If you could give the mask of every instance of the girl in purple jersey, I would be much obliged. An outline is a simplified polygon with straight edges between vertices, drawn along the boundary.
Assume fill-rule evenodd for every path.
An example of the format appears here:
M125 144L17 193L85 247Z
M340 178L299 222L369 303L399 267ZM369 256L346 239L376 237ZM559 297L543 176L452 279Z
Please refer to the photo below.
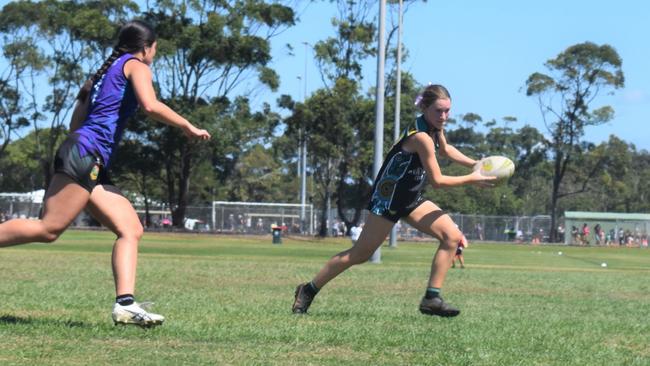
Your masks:
M54 242L83 209L87 209L93 217L117 235L112 254L112 263L116 292L116 302L113 307L112 318L115 323L151 326L162 324L164 317L147 311L134 299L138 244L144 230L132 205L110 181L107 170L119 142L128 117L140 106L149 117L166 124L180 128L190 138L209 139L211 135L207 131L196 127L157 99L153 87L150 66L156 53L156 34L150 26L140 21L130 21L120 29L118 41L111 55L100 68L83 86L79 92L71 121L70 134L60 147L55 158L55 174L46 192L42 217L38 220L14 219L0 225L0 247L36 242Z

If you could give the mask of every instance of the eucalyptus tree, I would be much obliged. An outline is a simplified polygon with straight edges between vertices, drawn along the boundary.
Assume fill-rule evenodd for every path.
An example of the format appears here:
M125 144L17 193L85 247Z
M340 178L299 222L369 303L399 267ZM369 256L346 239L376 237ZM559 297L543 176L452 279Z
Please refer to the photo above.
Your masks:
M591 105L600 94L608 90L624 87L624 78L621 59L614 48L606 44L600 46L590 42L586 42L569 47L555 58L547 61L545 65L550 74L536 72L530 75L526 82L526 95L536 97L547 129L550 134L549 148L552 155L553 169L552 188L550 200L551 226L551 237L555 236L558 200L564 197L584 192L585 185L581 185L575 190L564 190L562 183L568 168L577 154L582 152L581 142L587 127L604 123L611 120L615 111L609 106L592 109ZM591 175L584 178L591 179Z
M21 83L24 77L25 73L36 73L41 70L43 57L36 52L32 44L34 39L29 38L18 40L20 36L4 34L2 38L2 47L3 55L6 65L0 76L0 161L3 157L5 151L13 139L19 136L21 129L30 125L26 111L28 108L25 101L25 97L20 91Z
M304 137L309 153L309 165L315 187L314 203L321 208L320 235L327 236L327 222L330 203L333 199L338 200L339 217L350 226L350 222L358 222L361 202L369 189L367 173L363 167L369 164L361 159L368 158L359 152L359 147L372 139L365 132L371 125L372 110L369 98L361 94L360 83L363 77L363 61L375 54L374 40L376 36L376 28L370 11L377 5L369 1L330 1L336 5L337 15L330 20L335 34L313 45L314 56L324 87L317 90L302 103L296 103L285 96L280 102L280 106L289 109L292 113L285 121L287 128L286 134L295 147ZM351 185L362 185L362 194L348 195ZM342 211L353 206L355 211L351 220ZM348 201L349 196L357 199Z
M52 161L57 145L66 133L70 111L74 104L75 96L87 75L103 61L119 23L132 15L138 8L135 2L123 0L101 1L63 1L45 0L39 2L17 1L6 4L0 12L0 31L3 37L3 52L11 67L15 67L14 76L10 86L15 94L13 110L22 113L20 125L31 124L39 151L37 155L43 172L45 184L49 184L52 174ZM44 127L49 133L40 133Z
M226 180L242 154L269 134L270 127L277 118L265 104L261 114L250 112L251 118L240 120L238 124L231 122L236 116L250 110L248 96L262 88L277 89L280 77L268 66L271 59L270 40L296 22L293 9L276 1L251 0L231 2L215 0L211 1L156 1L141 15L157 29L159 55L154 67L159 93L164 101L197 124L210 130L215 137L211 144L197 144L186 140L166 127L153 129L140 133L140 137L157 146L164 164L164 181L167 188L168 201L173 209L172 214L174 225L182 226L187 205L191 198L190 181L196 164L212 164L213 173ZM226 128L236 126L235 132Z

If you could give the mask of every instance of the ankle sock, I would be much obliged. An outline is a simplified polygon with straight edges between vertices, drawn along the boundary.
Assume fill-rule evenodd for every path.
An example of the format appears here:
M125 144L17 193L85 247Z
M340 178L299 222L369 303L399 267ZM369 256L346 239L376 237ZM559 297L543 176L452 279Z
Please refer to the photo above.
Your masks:
M313 297L314 296L318 293L320 289L316 287L312 280L308 283L307 283L305 287L304 287L307 294Z
M124 294L116 297L116 303L120 304L121 306L125 306L132 305L135 301L134 295L130 294Z
M432 299L440 296L440 293L441 289L439 288L432 287L428 287L425 293L425 298L428 299Z

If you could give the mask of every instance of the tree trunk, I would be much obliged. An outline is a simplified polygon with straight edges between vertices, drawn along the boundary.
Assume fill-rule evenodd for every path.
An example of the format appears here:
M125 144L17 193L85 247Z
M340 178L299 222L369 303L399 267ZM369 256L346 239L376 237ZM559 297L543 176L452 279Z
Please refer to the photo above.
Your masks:
M178 206L173 211L172 219L173 221L173 225L177 227L183 227L188 201L189 188L191 168L191 147L187 144L183 145L181 159L181 171L179 179Z
M318 236L321 237L327 237L328 235L328 205L327 203L330 197L329 189L328 191L326 188L324 199L322 203L323 206L321 212L320 226Z
M557 221L557 204L559 193L560 184L562 179L562 160L563 156L561 152L557 152L555 157L554 166L554 171L552 191L550 212L551 210L551 225L549 235L549 241L556 241L557 235L556 223ZM565 233L567 229L569 228L565 228Z
M145 215L144 226L148 229L151 225L151 219L147 187L146 175L143 171L142 176L142 192L144 200L145 210Z

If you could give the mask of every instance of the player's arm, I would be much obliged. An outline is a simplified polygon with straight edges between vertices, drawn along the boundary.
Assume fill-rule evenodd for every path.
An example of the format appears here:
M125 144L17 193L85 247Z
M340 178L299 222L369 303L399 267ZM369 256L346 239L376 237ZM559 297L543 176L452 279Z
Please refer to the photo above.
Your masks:
M443 175L440 168L435 155L435 148L432 140L430 136L423 132L418 132L410 137L405 143L403 147L405 151L417 153L426 172L430 183L435 187L450 187L473 183L485 183L490 180L495 178L483 176L478 170L470 174L461 176L451 176Z
M125 64L124 69L125 76L131 81L137 99L140 105L148 116L160 122L176 127L181 128L188 137L194 137L206 140L210 138L210 134L206 130L197 128L187 120L163 103L157 100L153 87L151 71L147 65L136 60L130 60Z
M86 117L87 117L90 97L88 94L84 100L77 99L75 105L72 115L69 128L71 133L80 128Z
M473 167L477 162L477 161L465 155L457 149L452 145L448 143L445 136L444 131L440 131L439 138L440 148L439 150L441 155L446 157L458 164L468 167Z

